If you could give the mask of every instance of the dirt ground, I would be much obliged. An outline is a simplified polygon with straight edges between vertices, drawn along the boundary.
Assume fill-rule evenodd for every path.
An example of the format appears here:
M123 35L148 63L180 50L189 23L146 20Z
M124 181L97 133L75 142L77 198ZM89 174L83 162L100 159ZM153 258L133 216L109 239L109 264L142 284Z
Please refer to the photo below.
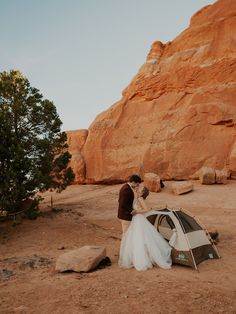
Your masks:
M170 270L164 270L157 267L144 272L139 272L134 269L124 270L119 268L117 263L119 251L121 232L121 227L116 217L118 193L121 185L107 186L102 185L76 186L71 186L60 194L53 193L54 206L59 212L52 212L49 208L51 193L44 193L44 200L41 205L42 215L36 220L8 221L0 222L0 313L134 313L236 313L236 181L231 181L226 185L202 186L195 180L193 192L179 196L173 195L171 191L171 182L166 182L166 186L161 193L151 193L146 201L154 208L161 208L167 205L171 208L182 208L192 213L209 229L217 229L220 235L220 240L217 247L222 258L218 260L209 260L202 262L199 266L199 272L193 269L175 264ZM58 256L66 251L86 245L98 245L105 246L112 262L111 266L88 273L56 273L55 268L55 263Z

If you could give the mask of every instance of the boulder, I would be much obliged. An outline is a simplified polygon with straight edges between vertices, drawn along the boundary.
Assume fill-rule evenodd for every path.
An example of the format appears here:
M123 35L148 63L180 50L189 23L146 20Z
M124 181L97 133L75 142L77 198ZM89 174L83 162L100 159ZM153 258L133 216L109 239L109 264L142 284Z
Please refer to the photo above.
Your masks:
M232 148L229 158L229 169L231 173L231 177L232 179L236 179L236 140Z
M200 172L199 178L202 185L203 184L210 185L215 183L216 176L215 169L214 169L210 167L203 167Z
M152 192L159 192L161 191L161 187L160 178L157 174L151 173L146 173L144 176L144 186L145 186Z
M227 184L227 178L228 174L226 170L217 170L215 171L216 175L216 183L219 184Z
M176 182L172 183L172 190L175 195L178 195L187 193L193 190L193 183L188 181L185 181L181 182Z
M59 256L56 262L56 271L61 272L69 271L82 272L88 272L96 268L99 263L106 257L106 248L99 246L85 246L78 249L72 250L63 254Z

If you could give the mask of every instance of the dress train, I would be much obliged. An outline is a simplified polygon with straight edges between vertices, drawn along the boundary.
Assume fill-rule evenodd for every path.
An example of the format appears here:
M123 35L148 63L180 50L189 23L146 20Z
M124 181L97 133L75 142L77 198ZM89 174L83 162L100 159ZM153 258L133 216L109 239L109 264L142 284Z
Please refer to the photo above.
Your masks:
M172 261L171 260L171 248L164 238L162 236L148 220L141 214L136 214L133 218L129 227L127 231L124 235L121 242L119 262L118 263L120 267L124 268L128 268L135 267L138 271L146 270L153 267L153 265L157 265L162 268L167 269L171 268Z

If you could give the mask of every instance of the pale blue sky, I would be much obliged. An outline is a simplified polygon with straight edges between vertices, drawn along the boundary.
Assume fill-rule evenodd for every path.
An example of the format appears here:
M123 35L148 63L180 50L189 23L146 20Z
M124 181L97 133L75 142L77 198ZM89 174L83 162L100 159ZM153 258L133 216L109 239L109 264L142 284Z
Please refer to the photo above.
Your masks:
M122 90L127 86L140 67L144 63L153 41L160 40L164 43L172 40L188 26L191 16L198 10L204 6L216 2L208 0L0 0L0 71L14 69L20 70L30 81L32 86L38 88L45 97L54 102L63 123L62 130L67 130L87 128L99 113L109 108L112 104L120 99Z

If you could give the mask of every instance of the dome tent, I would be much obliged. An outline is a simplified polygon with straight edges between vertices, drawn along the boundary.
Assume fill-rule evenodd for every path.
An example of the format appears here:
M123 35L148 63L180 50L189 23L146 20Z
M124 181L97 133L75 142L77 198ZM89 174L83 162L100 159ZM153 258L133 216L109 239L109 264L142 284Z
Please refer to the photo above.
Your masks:
M174 209L172 210L166 208L161 210L151 210L145 214L146 217L169 243L172 248L171 258L172 256L172 262L175 263L193 267L198 271L197 265L207 259L216 259L220 258L217 250L212 240L208 231L193 217L181 210Z

